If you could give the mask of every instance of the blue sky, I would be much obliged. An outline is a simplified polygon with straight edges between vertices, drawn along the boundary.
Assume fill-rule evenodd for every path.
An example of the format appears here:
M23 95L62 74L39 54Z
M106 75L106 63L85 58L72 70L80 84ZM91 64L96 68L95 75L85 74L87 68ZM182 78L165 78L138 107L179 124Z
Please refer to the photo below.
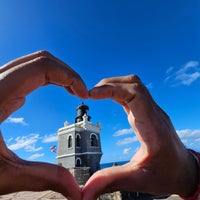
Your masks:
M169 114L177 132L186 146L200 151L200 104L200 25L200 0L170 0L166 1L156 0L57 0L32 0L28 1L22 0L0 0L0 66L13 59L43 49L47 50L68 64L83 77L88 88L92 88L101 79L107 77L135 74L139 75L159 105ZM62 88L50 85L46 87L42 87L28 96L25 105L1 124L1 130L8 147L24 159L56 163L55 154L50 151L50 146L57 145L57 138L56 133L66 120L73 124L76 116L76 107L81 104L82 100L69 94ZM92 123L102 122L102 128L101 137L103 154L102 163L111 161L128 160L138 148L139 144L128 124L126 116L121 106L110 100L93 101L85 99L84 103L90 107L89 113L92 117Z

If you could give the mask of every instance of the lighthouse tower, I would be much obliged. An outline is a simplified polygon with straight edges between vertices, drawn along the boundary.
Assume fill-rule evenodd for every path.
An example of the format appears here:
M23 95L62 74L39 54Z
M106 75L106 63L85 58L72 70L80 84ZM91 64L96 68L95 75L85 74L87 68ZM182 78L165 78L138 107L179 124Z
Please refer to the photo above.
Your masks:
M90 122L91 118L88 114L89 107L83 103L77 107L77 115L75 119L75 124L70 124L67 122L65 122L63 127L58 130L58 143L57 160L58 164L70 170L75 177L79 184L84 184L91 175L96 171L100 169L100 161L102 154L101 147L100 134L101 128L100 123L94 124Z

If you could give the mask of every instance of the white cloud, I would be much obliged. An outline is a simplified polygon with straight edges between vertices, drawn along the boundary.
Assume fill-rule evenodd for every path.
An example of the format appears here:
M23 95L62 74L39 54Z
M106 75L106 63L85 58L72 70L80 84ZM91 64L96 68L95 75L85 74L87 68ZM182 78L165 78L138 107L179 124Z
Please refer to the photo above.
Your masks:
M19 118L14 117L10 117L5 121L8 123L20 124L26 126L28 125L25 121L23 117L17 117Z
M194 140L199 140L200 138L200 129L190 130L192 129L185 129L181 130L177 130L177 133L181 139Z
M44 143L57 142L58 138L57 134L51 134L49 135L45 135L42 141Z
M186 148L190 148L197 151L200 151L200 129L184 129L182 130L176 130L177 133L179 137L183 143L186 147ZM127 137L117 141L116 145L118 146L122 146L132 144L130 143L138 142L138 140L136 136L132 136L134 137ZM124 129L117 131L115 134L115 136L119 136L123 135L130 134L130 129ZM126 147L128 148L124 148L123 153L124 155L128 155L132 149L131 147Z
M187 148L191 148L195 150L199 150L200 148L199 149L200 135L200 129L190 130L192 129L185 129L183 130L178 130L176 131L179 136L181 140Z
M176 80L180 81L183 85L189 85L194 81L200 77L200 72L199 72L200 70L198 66L199 66L199 62L195 61L191 61L187 63L180 69L180 70L176 72Z
M32 145L29 145L25 147L25 150L28 152L35 152L39 151L43 149L43 147L37 147L36 149L35 144Z
M167 81L171 82L172 86L175 86L180 85L180 84L189 86L190 85L199 78L200 78L200 71L199 62L197 61L190 61L186 63L177 71L175 72L171 72L173 71L173 67L168 68L166 72L167 76L165 79L165 81Z
M120 136L134 133L134 132L132 128L128 129L121 129L117 131L112 135L114 136Z
M28 160L34 160L38 158L42 157L46 154L42 153L40 154L36 153L38 154L34 154L29 157Z
M33 151L38 151L42 149L42 147L36 148L35 149L35 145L39 139L40 139L39 134L30 134L26 136L19 136L15 139L14 140L15 142L13 144L9 145L8 146L9 149L14 150L22 149L22 147L25 151L29 152L31 151L35 152Z
M131 152L132 148L130 146L129 148L125 148L123 151L123 154L129 154Z
M135 135L134 137L130 137L126 138L123 139L118 141L117 144L117 146L127 145L128 144L138 141L137 137Z

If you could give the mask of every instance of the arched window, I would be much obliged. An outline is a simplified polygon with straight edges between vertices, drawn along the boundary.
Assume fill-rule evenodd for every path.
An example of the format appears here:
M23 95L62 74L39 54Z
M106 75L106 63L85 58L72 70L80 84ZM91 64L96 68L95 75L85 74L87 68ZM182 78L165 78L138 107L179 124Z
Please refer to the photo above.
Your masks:
M76 147L80 147L80 143L81 137L78 133L76 136Z
M91 134L90 136L91 146L93 147L97 147L98 145L97 138L96 134Z
M82 159L78 158L76 160L76 167L81 167L81 160Z
M71 134L68 138L68 148L71 148L72 146L72 138Z

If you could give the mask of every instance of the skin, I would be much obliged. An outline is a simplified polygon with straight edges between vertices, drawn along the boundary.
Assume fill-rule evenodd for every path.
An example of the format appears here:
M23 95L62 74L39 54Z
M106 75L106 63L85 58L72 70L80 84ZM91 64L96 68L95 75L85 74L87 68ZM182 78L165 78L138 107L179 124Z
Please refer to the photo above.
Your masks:
M82 191L82 200L95 200L100 194L119 190L122 191L134 191L155 194L178 194L185 197L192 195L198 184L198 169L196 160L184 146L178 137L174 128L168 116L155 102L139 78L133 74L128 76L116 77L104 79L97 84L94 88L89 91L89 97L92 99L100 99L109 98L120 104L124 109L127 115L129 123L134 130L137 137L141 145L139 149L132 158L129 163L122 166L118 166L97 171L88 181Z
M40 51L17 59L7 64L0 68L0 123L4 121L9 115L21 107L25 102L26 96L34 90L41 86L44 86L50 84L54 84L65 88L68 92L81 98L88 98L88 92L80 76L66 64L56 58L46 51ZM53 190L61 193L69 199L81 199L81 194L80 189L70 172L64 168L53 164L26 161L21 159L8 149L5 144L1 132L0 135L0 195L18 191L23 191L27 190L34 191Z
M46 163L25 161L21 159L6 147L1 132L0 135L0 194L5 194L18 191L28 190L32 191L53 190L61 193L69 199L80 200L78 199L89 200L96 199L100 194L117 190L145 192L155 194L167 194L172 193L187 197L195 191L198 181L198 167L195 159L184 146L178 137L170 120L166 113L156 104L147 90L138 77L133 75L121 77L108 78L101 81L88 93L84 83L78 74L67 65L50 54L45 51L40 51L12 61L0 68L0 123L25 103L26 96L38 87L53 84L66 88L68 92L81 98L101 99L110 98L122 105L127 114L128 120L141 144L140 148L132 158L130 162L123 166L118 166L110 169L106 169L96 172L89 180L81 192L79 187L70 172L64 168L59 166Z

